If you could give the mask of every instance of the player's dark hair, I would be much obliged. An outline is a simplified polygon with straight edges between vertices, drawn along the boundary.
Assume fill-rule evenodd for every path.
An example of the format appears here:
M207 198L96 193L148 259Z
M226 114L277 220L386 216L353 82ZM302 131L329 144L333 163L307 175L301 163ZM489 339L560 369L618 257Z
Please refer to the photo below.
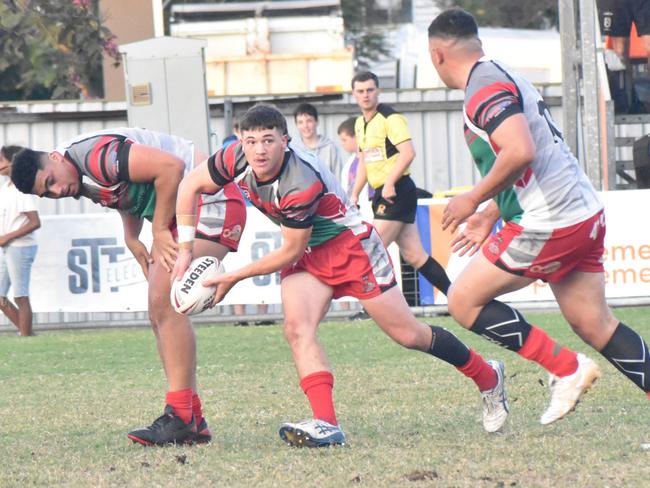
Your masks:
M342 122L338 127L337 132L339 135L343 133L351 137L355 137L355 127L356 117L349 117Z
M355 82L362 82L370 80L373 80L377 88L379 87L379 80L376 74L372 72L368 71L363 71L365 72L360 72L354 75L352 79L351 84L353 90Z
M446 39L453 38L458 39L472 37L478 37L478 27L475 19L471 14L459 8L452 8L441 13L432 21L428 28L428 34L429 38L436 37Z
M277 108L270 104L265 104L261 103L255 105L246 111L240 121L240 132L253 130L266 129L277 129L281 134L285 135L288 133L286 120L283 114Z
M295 121L299 115L307 115L311 116L316 120L318 120L318 113L316 108L312 104L308 103L300 103L294 111L293 116Z
M11 174L11 179L16 188L23 193L30 194L34 186L37 171L42 167L42 161L47 155L45 152L33 150L26 148L17 153L13 158L13 164Z
M4 158L11 162L14 156L23 149L23 147L15 145L5 145L7 146L2 146L2 148L0 148L0 152Z

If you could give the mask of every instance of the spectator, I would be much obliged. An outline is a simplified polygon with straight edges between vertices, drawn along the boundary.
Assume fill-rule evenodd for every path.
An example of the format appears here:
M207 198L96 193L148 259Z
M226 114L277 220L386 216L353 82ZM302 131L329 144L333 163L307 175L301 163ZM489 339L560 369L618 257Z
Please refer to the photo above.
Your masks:
M335 175L339 175L342 167L342 157L335 143L325 135L318 134L318 113L315 107L308 103L303 103L298 106L294 112L294 118L300 137L292 140L293 147L306 152L313 154L326 164L330 171Z
M647 104L648 100L641 100L638 91L638 81L635 81L635 75L631 59L631 46L641 52L647 63L644 67L647 76L650 72L650 0L597 0L602 34L609 37L608 47L605 51L605 57L611 94L617 113L639 113L645 111L642 102ZM637 30L633 29L633 22Z
M29 296L29 285L32 265L37 251L37 245L34 232L41 225L37 209L37 197L19 192L8 177L11 172L13 156L23 148L16 146L5 146L0 149L0 173L3 177L0 188L0 309L17 328L21 336L33 336L32 311ZM7 296L11 285L15 304L10 301Z

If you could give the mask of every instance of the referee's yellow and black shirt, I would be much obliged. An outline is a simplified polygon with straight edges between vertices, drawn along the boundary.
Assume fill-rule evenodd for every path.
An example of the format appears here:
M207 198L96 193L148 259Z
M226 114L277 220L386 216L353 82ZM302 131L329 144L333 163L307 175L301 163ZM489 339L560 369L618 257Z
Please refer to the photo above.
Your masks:
M357 117L355 125L355 135L359 149L364 155L368 182L374 189L383 185L387 176L396 162L398 155L397 145L411 139L406 118L391 107L380 103L377 107L377 111L370 121L366 122L363 116ZM402 175L410 175L410 168L407 168Z

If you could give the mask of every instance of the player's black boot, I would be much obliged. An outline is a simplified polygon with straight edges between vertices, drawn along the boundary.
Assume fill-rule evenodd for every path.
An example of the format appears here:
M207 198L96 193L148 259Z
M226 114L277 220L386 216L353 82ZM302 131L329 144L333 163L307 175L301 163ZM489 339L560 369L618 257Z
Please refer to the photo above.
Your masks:
M192 439L190 442L194 444L206 444L211 442L212 438L211 432L205 419L206 418L202 418L201 422L199 423Z
M158 418L148 427L134 430L127 434L132 441L148 446L162 446L172 444L181 444L192 441L196 435L194 416L189 423L185 423L181 418L177 416L173 408L169 404L164 409L164 414Z

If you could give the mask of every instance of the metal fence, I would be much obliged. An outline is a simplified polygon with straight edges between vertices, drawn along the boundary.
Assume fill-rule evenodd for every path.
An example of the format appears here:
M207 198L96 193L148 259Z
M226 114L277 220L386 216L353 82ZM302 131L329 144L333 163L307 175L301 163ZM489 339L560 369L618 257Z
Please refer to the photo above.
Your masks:
M463 137L462 92L443 89L426 90L399 90L383 91L379 100L390 105L407 117L417 156L412 166L413 178L418 186L432 192L475 183L477 176ZM19 144L41 150L51 150L58 144L81 133L102 129L127 125L126 103L122 102L32 102L0 105L0 144ZM337 141L337 127L346 118L360 113L351 94L333 95L311 95L267 98L257 97L243 97L228 99L210 99L210 112L213 150L229 134L228 121L240 114L255 103L263 100L272 102L287 116L290 134L297 135L292 114L298 104L304 101L312 102L319 111L319 131ZM35 316L34 324L109 323L116 325L144 322L147 318L145 313L42 313ZM78 200L68 198L59 200L42 199L40 209L42 215L72 213L103 212L107 210L83 198ZM563 119L561 111L561 88L558 84L539 87L556 121L561 125ZM216 320L229 311L217 310L201 320Z

